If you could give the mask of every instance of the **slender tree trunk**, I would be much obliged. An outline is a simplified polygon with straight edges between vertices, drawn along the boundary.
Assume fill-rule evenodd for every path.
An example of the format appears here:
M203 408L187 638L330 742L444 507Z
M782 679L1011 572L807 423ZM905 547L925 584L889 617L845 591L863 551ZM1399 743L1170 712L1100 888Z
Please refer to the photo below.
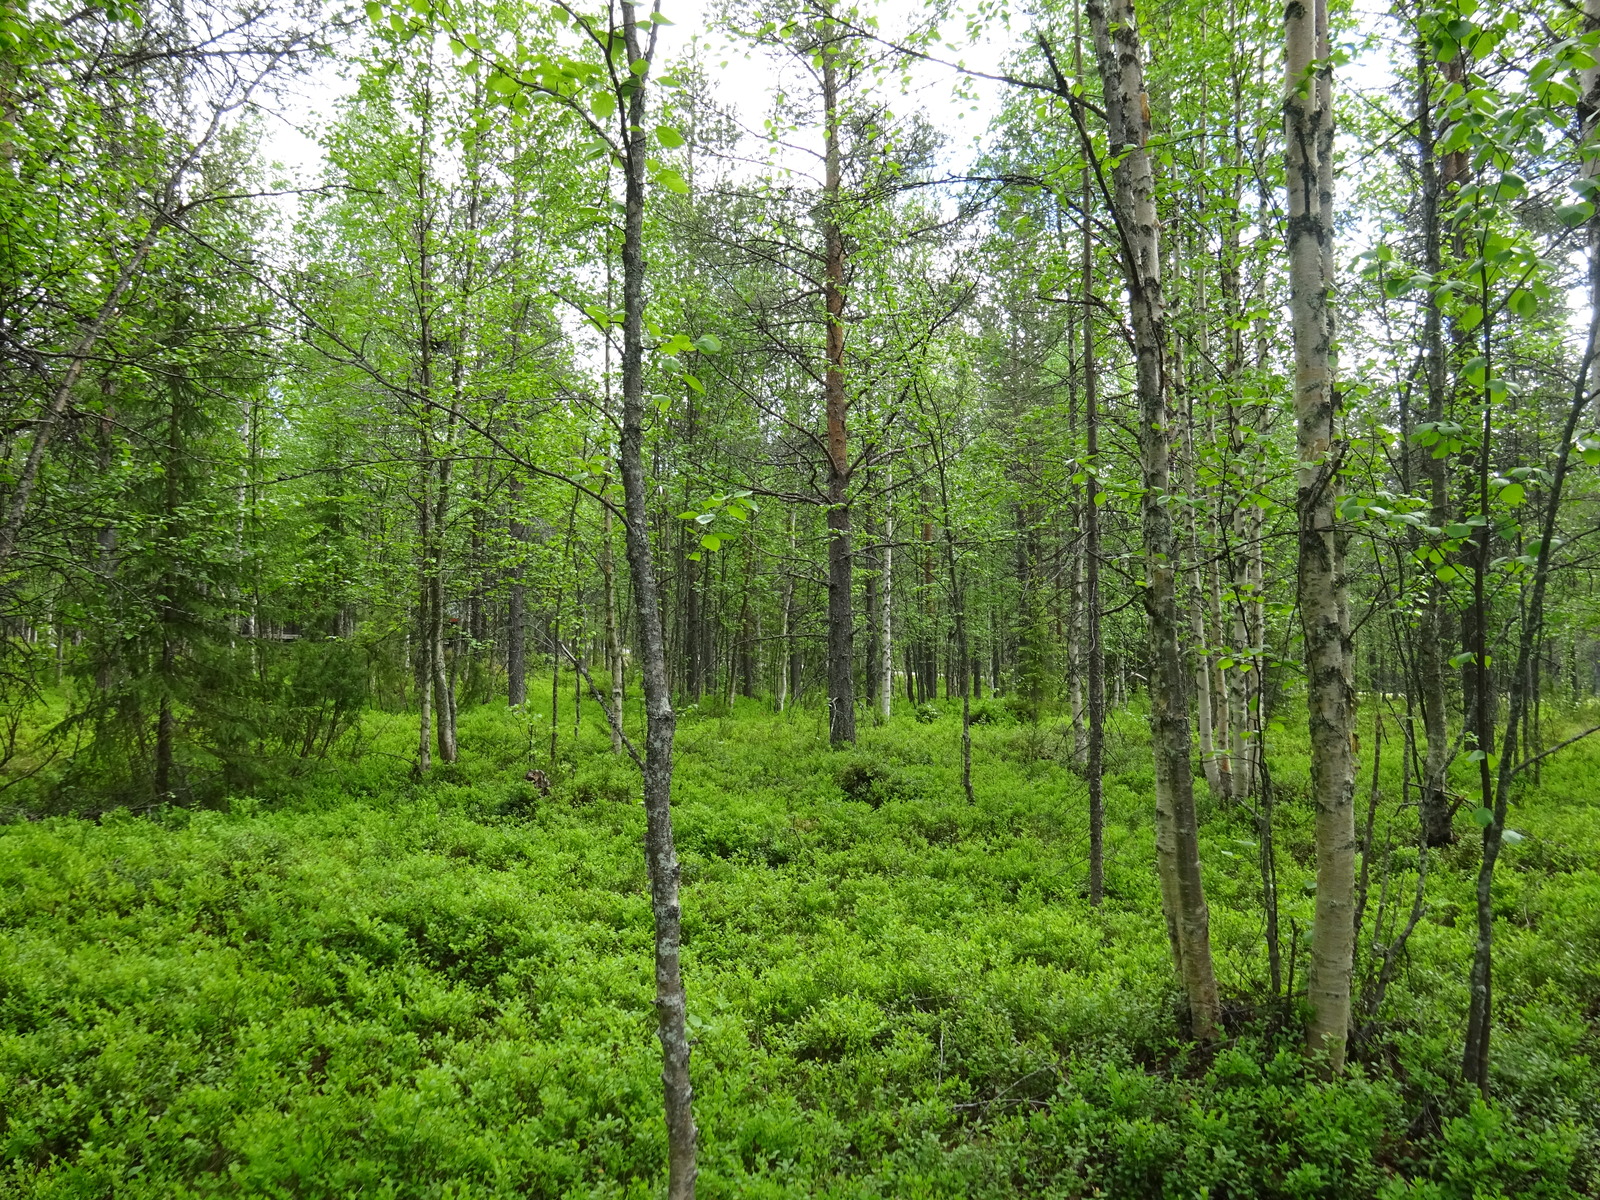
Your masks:
M850 470L846 432L847 399L844 376L845 329L843 319L846 250L840 220L840 195L842 184L838 68L836 59L843 45L831 40L821 46L823 115L825 130L824 234L826 331L826 368L824 382L827 432L828 626L829 735L833 745L855 742L851 521L848 497Z
M1463 1078L1476 1085L1487 1100L1490 1090L1490 1047L1493 1013L1493 877L1504 834L1512 785L1521 768L1517 732L1528 703L1529 665L1541 641L1552 550L1575 433L1590 403L1600 332L1600 242L1591 243L1590 275L1591 293L1597 300L1591 311L1585 352L1578 370L1541 518L1541 529L1525 621L1519 632L1516 668L1512 675L1508 720L1499 755L1498 771L1489 822L1483 831L1482 854L1476 886L1477 935L1469 980L1470 1000L1463 1060ZM1493 376L1485 366L1485 423L1491 420L1487 387ZM1589 8L1586 15L1600 26L1600 14ZM1479 765L1482 777L1489 773L1487 757ZM1479 701L1484 709L1488 708L1486 696Z
M99 585L105 594L109 594L116 574L118 528L114 520L108 520L97 530L97 537ZM102 475L109 475L114 461L115 445L113 439L116 415L108 394L98 425L99 452L96 458ZM111 688L115 677L115 660L111 654L105 654L96 665L96 685L102 692Z
M1337 525L1339 448L1335 443L1336 400L1332 367L1332 178L1333 118L1326 0L1313 0L1310 9L1297 1L1286 10L1286 166L1289 199L1288 242L1298 450L1299 604L1305 637L1317 873L1314 926L1306 986L1313 1013L1307 1031L1308 1049L1325 1057L1328 1072L1343 1070L1350 1015L1350 988L1354 949L1353 908L1355 833L1354 810L1354 705L1344 557L1344 537Z
M1193 640L1197 736L1203 774L1212 796L1223 796L1223 781L1214 733L1210 646L1205 618L1204 583L1203 572L1199 563L1201 552L1198 513L1191 507L1188 525L1189 551L1193 561L1188 580L1188 607L1190 611L1190 634ZM1184 362L1177 351L1177 342L1172 359L1172 371L1179 395L1183 422L1181 483L1184 493L1194 498L1198 493L1193 409L1183 373Z
M613 550L613 513L608 505L602 509L602 541L600 557L604 589L606 658L611 678L611 706L616 718L611 727L612 750L615 755L623 750L623 708L625 697L625 665L620 635Z
M1420 803L1421 837L1429 848L1447 845L1452 839L1450 803L1446 790L1446 773L1450 751L1448 735L1443 611L1447 600L1443 584L1429 578L1418 622L1415 655L1426 748ZM1431 62L1420 42L1418 52L1417 135L1425 271L1436 278L1442 269L1440 216L1441 198L1434 143L1433 102L1430 94ZM1427 402L1425 422L1435 426L1445 419L1446 363L1441 308L1432 289L1424 290L1423 368ZM1449 489L1446 459L1440 447L1419 447L1413 454L1427 483L1430 502L1430 522L1440 528L1449 523Z
M968 672L969 661L965 582L957 558L942 430L935 445L936 463L939 481L945 545L956 645L956 667L947 678L947 685L959 684L962 703L962 784L967 803L975 803L971 774L971 699ZM937 415L934 427L939 428Z
M1149 112L1137 19L1130 0L1091 0L1087 8L1105 95L1110 154L1116 159L1114 214L1134 331L1141 467L1143 479L1142 524L1148 581L1144 599L1151 622L1150 716L1155 763L1158 864L1176 965L1186 991L1195 1038L1206 1041L1219 1036L1219 1001L1209 941L1209 917L1201 875L1192 769L1192 749L1177 597L1178 550L1169 509L1172 420L1168 402L1167 328L1161 277L1161 256L1152 167L1148 152Z
M688 557L692 542L686 542L683 576L685 600L684 613L684 654L687 682L687 695L690 704L698 704L705 691L704 671L705 653L701 645L703 626L701 611L703 588L699 578L708 571L708 563Z
M880 659L880 618L879 590L881 579L881 546L869 563L875 568L867 571L863 584L863 604L867 627L867 642L863 656L865 685L864 699L869 711L876 711L879 679L874 666ZM869 544L876 543L878 536L877 523L870 514L866 519L864 533Z
M457 752L453 688L446 651L446 609L443 583L437 564L439 558L436 554L434 569L429 581L430 602L434 703L439 758L442 763L456 762Z
M645 63L645 68L618 98L625 155L622 413L620 468L625 497L627 555L632 576L647 723L643 790L647 821L645 848L654 914L657 1030L663 1053L663 1084L669 1158L668 1200L692 1200L695 1191L697 1134L693 1118L685 991L680 968L681 917L679 902L679 869L672 829L671 804L675 719L671 703L657 582L649 533L648 487L644 471L644 285L646 272L643 225L647 155L646 86L649 62L641 46L635 6L621 7L627 63ZM649 52L655 49L653 25Z
M173 699L176 688L177 651L181 633L179 626L180 604L178 597L180 582L171 573L162 577L158 613L161 632L160 673L160 698L156 734L155 761L155 799L162 804L174 802L175 745L177 733ZM169 386L169 405L164 484L164 500L161 533L175 544L182 541L183 531L180 527L180 484L184 453L178 384L175 380Z
M527 701L526 672L526 591L523 565L519 560L514 567L508 597L506 666L508 702L511 707L522 707ZM508 490L510 509L509 533L516 554L524 554L529 540L527 526L521 521L522 482L514 472L508 482Z
M418 530L419 556L416 643L417 648L416 678L419 706L419 746L415 770L419 774L425 774L431 767L432 737L431 720L432 716L433 656L435 643L433 637L432 596L429 584L429 565L432 540L431 461L426 448L426 434L421 437L422 450L419 474Z
M892 581L893 547L895 525L891 498L886 504L880 597L880 683L879 698L882 716L886 722L891 717L894 685L892 623Z
M788 555L784 562L780 603L781 619L779 676L776 708L779 713L784 712L789 700L791 678L794 674L793 626L794 584L792 568L796 547L795 515L792 508L788 514Z
M1093 244L1089 215L1093 211L1089 172L1086 167L1083 178L1081 284L1083 296L1083 352L1084 404L1087 465L1083 509L1085 580L1084 596L1087 709L1087 738L1085 763L1089 813L1089 903L1098 908L1104 897L1104 766L1105 667L1101 620L1100 569L1101 546L1098 471L1099 440L1098 385L1095 340L1094 306L1088 302L1094 291Z

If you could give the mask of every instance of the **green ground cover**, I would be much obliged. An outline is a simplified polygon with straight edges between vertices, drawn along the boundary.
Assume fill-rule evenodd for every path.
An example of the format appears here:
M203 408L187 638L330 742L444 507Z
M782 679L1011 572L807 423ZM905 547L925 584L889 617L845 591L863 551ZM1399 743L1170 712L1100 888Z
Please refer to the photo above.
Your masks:
M1580 745L1554 759L1511 821L1525 839L1507 851L1498 879L1496 1102L1486 1107L1457 1082L1477 838L1467 835L1429 868L1428 907L1357 1066L1335 1084L1318 1083L1297 1054L1297 1013L1269 1000L1252 815L1207 804L1203 842L1219 979L1229 997L1229 1040L1204 1056L1183 1040L1152 863L1148 761L1138 714L1120 714L1110 734L1107 902L1097 913L1085 901L1085 800L1063 728L995 720L975 727L977 805L960 797L957 719L898 715L845 754L826 750L818 711L775 715L743 701L729 715L685 714L676 794L703 1197L1558 1197L1600 1194L1600 748ZM601 727L589 724L543 800L521 783L530 735L518 715L487 707L462 715L463 762L420 784L405 779L409 718L372 716L363 755L279 798L236 798L227 810L48 818L0 826L0 1195L51 1197L652 1197L665 1183L646 889L633 767L610 757ZM1304 762L1279 734L1279 859L1285 926L1308 927L1311 842ZM1407 902L1416 858L1390 752L1372 855L1372 899Z

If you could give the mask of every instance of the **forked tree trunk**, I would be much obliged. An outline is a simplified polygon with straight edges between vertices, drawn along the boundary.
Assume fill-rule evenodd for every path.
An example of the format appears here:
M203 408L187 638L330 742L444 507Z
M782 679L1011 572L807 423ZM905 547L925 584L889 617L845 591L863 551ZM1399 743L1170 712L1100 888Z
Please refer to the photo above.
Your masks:
M1169 508L1172 423L1168 403L1167 332L1152 165L1148 152L1149 113L1137 20L1131 0L1092 0L1087 6L1104 93L1114 182L1113 211L1134 333L1142 484L1142 524L1148 584L1143 593L1151 623L1149 684L1155 772L1158 869L1176 966L1186 992L1194 1036L1205 1041L1219 1036L1219 1002L1209 939L1209 916L1202 883L1193 785L1191 732L1186 697L1186 666L1181 648L1183 629L1177 606L1177 547Z
M1344 558L1344 537L1337 525L1339 451L1334 442L1335 406L1332 366L1332 178L1333 122L1327 0L1290 0L1285 17L1287 74L1285 104L1288 241L1298 456L1298 585L1305 644L1317 874L1313 932L1307 983L1312 1012L1307 1031L1308 1050L1324 1057L1328 1072L1342 1071L1345 1059L1354 945L1354 700Z
M641 45L635 6L621 6L626 62L644 64L644 72L627 78L619 96L625 172L623 291L622 419L619 464L624 489L627 556L632 577L646 715L643 793L647 821L645 847L655 927L656 1030L662 1046L664 1102L669 1158L668 1200L693 1200L696 1174L696 1130L693 1118L685 992L680 967L681 917L679 903L679 868L673 837L671 806L675 719L671 703L664 638L649 528L648 491L644 468L644 217L647 144L645 80L656 43L652 32L648 58Z

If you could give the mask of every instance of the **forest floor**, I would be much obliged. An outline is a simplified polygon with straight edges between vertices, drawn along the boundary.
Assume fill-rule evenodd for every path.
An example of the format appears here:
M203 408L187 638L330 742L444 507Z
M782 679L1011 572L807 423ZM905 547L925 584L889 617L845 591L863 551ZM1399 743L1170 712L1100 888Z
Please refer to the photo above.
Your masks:
M1184 1040L1153 868L1149 754L1140 715L1119 713L1109 733L1106 904L1086 903L1085 785L1068 769L1070 735L1061 723L1017 724L990 703L974 732L976 805L960 792L958 717L864 723L859 751L829 752L818 708L784 714L741 700L729 715L691 709L680 724L675 820L684 876L685 956L703 1197L1559 1197L1600 1195L1600 748L1583 743L1555 757L1512 814L1523 840L1508 849L1497 877L1495 1104L1458 1084L1478 836L1463 812L1458 843L1430 861L1426 908L1353 1070L1321 1084L1299 1056L1296 1011L1269 999L1255 818L1247 809L1203 802L1203 857L1229 1037L1205 1053ZM494 705L462 713L462 762L408 782L411 717L372 714L361 754L279 798L236 798L226 810L47 819L0 826L0 1197L645 1197L661 1194L665 1154L652 1009L651 930L634 767L614 757L589 704L577 746L565 706L553 794L540 799L520 780L527 766L548 767L548 727ZM1288 717L1274 750L1285 967L1302 986L1312 857L1305 760ZM1385 750L1367 910L1405 921L1418 858L1399 799L1397 752ZM1365 812L1372 769L1370 711L1358 800Z

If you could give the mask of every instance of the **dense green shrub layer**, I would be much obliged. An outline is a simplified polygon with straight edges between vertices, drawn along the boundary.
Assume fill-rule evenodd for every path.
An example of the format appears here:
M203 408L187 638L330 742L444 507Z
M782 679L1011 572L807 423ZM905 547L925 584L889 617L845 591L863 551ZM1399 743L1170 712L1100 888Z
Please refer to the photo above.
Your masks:
M1317 1083L1295 1051L1294 1014L1268 1001L1250 814L1209 811L1204 848L1220 980L1230 995L1230 1041L1204 1058L1181 1039L1152 868L1145 765L1135 716L1113 729L1107 906L1096 913L1084 901L1084 802L1065 731L998 721L975 729L977 805L962 802L954 720L917 723L909 709L843 756L826 750L817 713L765 716L754 707L684 720L677 802L704 1197L1556 1197L1600 1194L1600 1074L1592 1064L1600 1002L1600 803L1586 784L1600 756L1570 750L1513 817L1526 840L1510 850L1495 889L1500 919L1496 1103L1485 1107L1455 1082L1470 941L1470 837L1430 870L1430 904L1357 1067L1335 1084ZM465 762L426 785L407 784L396 760L374 753L286 802L236 800L230 811L19 822L0 833L0 1195L54 1197L653 1196L663 1185L658 1062L652 1031L649 916L631 769L611 760L598 726L558 769L549 799L521 784L527 733L517 717L486 709L464 717ZM1293 782L1305 763L1285 753L1280 860L1287 921L1306 927L1310 824ZM1396 872L1388 903L1408 885L1407 819L1393 796L1379 809L1372 906L1385 868Z

